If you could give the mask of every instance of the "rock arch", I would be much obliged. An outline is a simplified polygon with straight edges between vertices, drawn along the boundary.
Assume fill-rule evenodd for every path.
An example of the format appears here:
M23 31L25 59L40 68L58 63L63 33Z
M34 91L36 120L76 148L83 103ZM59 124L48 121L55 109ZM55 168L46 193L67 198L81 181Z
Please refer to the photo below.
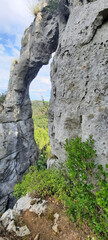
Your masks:
M11 201L11 194L13 191L14 186L16 182L28 168L31 165L38 159L39 151L34 141L33 126L31 105L29 97L29 87L31 82L36 76L39 70L43 65L48 64L50 58L52 53L56 50L58 42L59 31L58 26L58 21L56 15L53 14L53 16L48 12L47 8L43 8L41 12L37 16L32 23L29 28L25 30L22 40L22 44L20 57L18 60L14 60L11 67L10 77L7 96L1 112L0 113L0 211L4 211L10 198Z

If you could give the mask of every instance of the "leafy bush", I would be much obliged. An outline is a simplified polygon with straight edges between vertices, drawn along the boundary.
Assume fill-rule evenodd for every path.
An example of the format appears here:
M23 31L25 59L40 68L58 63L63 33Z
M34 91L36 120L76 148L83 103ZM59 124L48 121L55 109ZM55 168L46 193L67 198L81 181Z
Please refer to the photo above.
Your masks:
M49 0L48 3L48 7L50 12L52 13L56 10L58 9L59 0Z
M73 139L69 142L67 139L65 147L67 152L68 158L66 164L68 176L70 182L68 191L69 193L64 200L65 204L68 208L68 214L72 216L76 222L79 218L82 222L85 219L89 224L97 235L98 235L98 239L107 239L108 235L108 193L107 195L108 189L108 171L104 172L102 165L96 165L94 161L94 157L96 156L96 152L93 148L94 146L94 142L91 135L90 138L86 140L87 141L82 143L80 138Z
M61 187L62 189L65 184L65 180L60 170L55 169L55 171L51 170L53 169L46 170L48 169L38 171L36 166L31 166L29 172L25 177L24 175L22 183L18 183L15 187L14 191L14 195L18 198L26 194L27 193L31 193L29 192L35 191L38 196L44 197L48 195L52 195L57 194L57 196L59 191L60 193Z
M48 132L48 116L49 102L45 101L42 98L42 101L33 101L32 104L33 117L34 127L34 137L37 144L40 150L40 158L37 162L37 166L38 170L41 169L45 169L47 166L47 160L50 156L51 150L49 139Z
M32 115L34 124L35 130L38 126L39 128L48 129L48 114L49 106L49 102L45 101L38 101L34 100L36 101L32 101L32 107L33 117Z
M34 136L35 140L38 145L40 150L42 150L44 146L49 144L48 129L45 129L37 127L37 128L34 129Z
M39 159L36 163L37 169L40 170L40 169L43 170L41 169L45 170L47 167L47 159L50 157L51 153L51 147L48 143L48 145L46 145L42 148L41 153L41 155Z
M27 45L27 43L26 39L22 38L22 45L25 46Z
M94 149L94 142L91 135L85 142L81 142L81 138L75 138L70 141L66 140L65 148L67 152L67 157L66 166L59 169L51 169L43 171L43 170L38 171L36 167L32 167L29 172L24 178L22 182L16 185L14 194L18 197L28 193L35 191L37 195L44 197L48 195L55 195L62 203L66 209L68 214L69 218L80 223L86 221L92 228L94 232L98 237L98 239L107 240L108 238L108 176L108 167L106 164L106 172L101 165L95 165L94 159L96 155L96 151Z
M5 100L6 96L6 93L1 93L0 96L0 105L2 105Z

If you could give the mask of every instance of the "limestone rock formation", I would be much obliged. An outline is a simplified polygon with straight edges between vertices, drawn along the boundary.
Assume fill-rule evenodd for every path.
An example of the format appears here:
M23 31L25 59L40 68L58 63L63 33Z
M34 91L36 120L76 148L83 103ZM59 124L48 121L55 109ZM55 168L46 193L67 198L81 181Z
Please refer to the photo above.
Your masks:
M44 2L45 5L45 1L40 1L41 10L28 29L25 30L22 40L22 44L21 53L19 60L15 60L12 65L11 70L7 96L3 108L0 113L0 211L4 211L7 205L9 200L11 200L11 194L13 190L15 183L20 179L24 172L28 169L30 165L34 164L38 158L39 152L38 148L35 143L34 139L33 126L31 105L29 97L29 86L32 80L34 79L42 65L48 64L51 55L56 49L58 42L58 23L57 18L54 14L53 16L48 12L46 8L42 8Z
M69 13L70 11L69 17L64 25L60 18L59 24L60 34L58 47L52 63L51 72L51 81L52 85L49 116L49 132L52 152L58 159L58 161L65 161L66 157L65 154L64 145L66 138L70 139L73 137L80 136L84 141L91 133L95 141L95 146L98 154L97 161L102 164L108 163L108 33L108 2L103 0L92 1L86 2L83 4L79 1L74 1L70 0Z
M6 230L7 231L12 233L13 231L17 236L22 237L23 237L27 235L30 235L30 231L27 226L22 223L22 227L20 221L21 220L18 220L21 215L22 210L24 213L26 210L30 210L29 211L37 214L37 216L39 216L45 212L46 206L47 201L46 200L42 200L38 198L31 198L27 193L27 195L19 199L16 203L13 209L9 209L4 213L0 219L0 223Z
M108 161L108 72L108 2L105 0L86 1L74 0L59 0L58 11L51 13L46 7L42 8L42 4L46 5L46 0L40 0L40 6L41 10L28 29L25 30L22 40L21 54L19 60L15 60L12 65L7 96L3 107L0 111L0 210L3 211L6 207L15 183L35 160L38 158L39 152L34 140L33 133L33 127L31 105L29 97L29 87L31 82L37 74L42 65L47 64L51 56L52 52L56 51L51 68L51 81L52 85L49 115L49 132L52 154L56 156L57 161L66 161L64 146L66 138L70 139L79 135L84 141L91 133L95 141L95 146L98 154L97 161L105 165Z

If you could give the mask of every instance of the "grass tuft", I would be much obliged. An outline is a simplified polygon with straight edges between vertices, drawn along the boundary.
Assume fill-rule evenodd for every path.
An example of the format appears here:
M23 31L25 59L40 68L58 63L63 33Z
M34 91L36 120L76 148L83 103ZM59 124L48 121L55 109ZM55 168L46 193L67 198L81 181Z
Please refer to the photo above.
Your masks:
M31 14L36 17L37 15L40 11L39 4L38 6L38 1L34 0L33 0L29 3L28 7Z

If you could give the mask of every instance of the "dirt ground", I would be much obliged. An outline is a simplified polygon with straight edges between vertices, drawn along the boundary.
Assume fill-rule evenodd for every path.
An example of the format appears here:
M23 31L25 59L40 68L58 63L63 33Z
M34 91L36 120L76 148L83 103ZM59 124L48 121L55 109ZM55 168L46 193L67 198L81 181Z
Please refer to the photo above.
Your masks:
M29 236L22 237L18 237L13 233L8 233L7 231L3 231L0 235L1 238L2 236L4 240L53 240L88 240L88 234L90 237L89 239L92 239L93 235L90 228L85 224L84 223L81 227L77 224L69 221L68 217L66 215L60 202L56 201L56 199L50 198L49 198L47 204L46 210L45 211L40 217L34 213L33 213L28 210L22 214L18 220L18 224L22 225L26 224L29 229L31 233ZM57 232L52 229L54 225L55 218L54 217L55 214L58 214L57 227Z

